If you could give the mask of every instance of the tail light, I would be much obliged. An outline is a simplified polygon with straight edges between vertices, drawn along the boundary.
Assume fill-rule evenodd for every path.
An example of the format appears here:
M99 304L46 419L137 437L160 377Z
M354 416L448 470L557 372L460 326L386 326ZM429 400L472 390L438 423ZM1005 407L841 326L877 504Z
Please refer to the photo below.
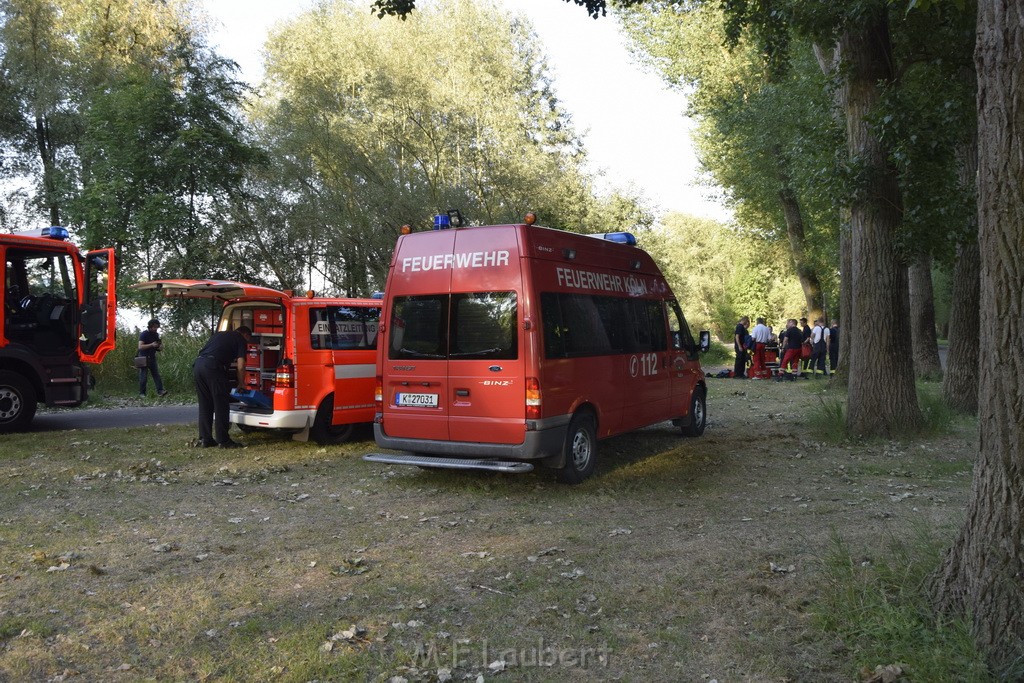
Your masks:
M539 419L541 416L541 407L542 403L541 396L541 391L539 381L536 377L526 377L525 399L526 419Z
M294 366L289 362L285 362L277 367L276 369L275 388L295 388Z
M374 395L374 399L376 406L376 410L378 413L383 411L383 385L382 376L376 376Z

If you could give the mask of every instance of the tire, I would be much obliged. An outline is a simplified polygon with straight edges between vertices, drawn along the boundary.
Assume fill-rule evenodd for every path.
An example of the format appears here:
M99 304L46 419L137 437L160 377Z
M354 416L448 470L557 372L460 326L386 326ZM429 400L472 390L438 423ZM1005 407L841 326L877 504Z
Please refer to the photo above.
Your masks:
M693 397L691 403L689 423L681 427L681 432L684 436L693 437L699 437L704 433L707 419L705 390L698 388L693 391Z
M36 413L37 405L36 397L30 382L23 376L17 373L9 371L0 371L0 433L22 431L27 427Z
M559 482L572 485L579 484L592 475L596 468L597 454L596 423L592 414L584 412L575 414L570 423L563 449L565 460L564 466L557 471L557 478Z
M343 443L351 437L354 431L355 424L335 425L331 424L333 413L333 396L329 396L320 405L315 416L313 424L310 429L310 437L320 445L334 445Z

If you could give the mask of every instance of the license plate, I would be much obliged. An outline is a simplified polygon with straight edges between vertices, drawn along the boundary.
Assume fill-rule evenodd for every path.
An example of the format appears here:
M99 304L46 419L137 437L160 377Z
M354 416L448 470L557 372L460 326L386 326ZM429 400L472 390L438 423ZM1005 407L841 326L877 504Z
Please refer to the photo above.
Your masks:
M438 394L412 393L398 393L396 396L396 406L403 406L432 407L437 407L438 403Z

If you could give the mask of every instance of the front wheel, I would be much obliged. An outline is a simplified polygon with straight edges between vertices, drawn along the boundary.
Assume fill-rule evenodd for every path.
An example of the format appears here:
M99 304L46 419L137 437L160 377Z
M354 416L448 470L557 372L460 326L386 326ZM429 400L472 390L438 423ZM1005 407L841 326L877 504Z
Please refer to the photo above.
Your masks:
M697 387L693 393L688 424L681 427L681 431L684 436L695 437L699 437L704 433L707 419L705 391Z
M558 481L568 484L579 484L593 474L596 467L597 453L596 424L593 416L588 413L578 413L571 419L564 446L565 465L557 472Z
M355 425L351 423L342 425L333 425L333 397L329 396L323 402L318 409L310 430L310 437L320 445L335 445L347 441L353 434Z
M20 374L8 371L0 371L0 433L4 433L20 431L26 428L36 413L37 403L30 382Z

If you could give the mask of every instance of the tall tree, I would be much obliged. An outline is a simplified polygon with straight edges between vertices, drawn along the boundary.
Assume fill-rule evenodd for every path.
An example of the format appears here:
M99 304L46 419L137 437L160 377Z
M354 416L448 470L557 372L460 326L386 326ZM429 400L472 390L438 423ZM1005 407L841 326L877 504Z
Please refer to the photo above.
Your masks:
M978 86L978 222L981 265L981 346L979 408L979 452L965 524L947 554L935 585L936 600L942 609L971 617L976 642L987 652L994 671L1008 678L1020 678L1024 659L1024 592L1020 589L1024 568L1024 522L1020 513L1024 506L1024 260L1020 257L1024 239L1024 198L1020 191L1020 180L1024 175L1024 88L1019 77L1024 67L1024 0L979 0L976 58Z
M696 146L701 164L720 187L724 188L738 225L758 238L788 243L792 265L804 291L805 303L791 313L804 310L814 319L824 312L825 284L833 285L837 271L835 240L838 213L828 189L820 180L835 163L835 153L842 141L841 132L829 117L824 78L815 65L807 41L793 48L790 58L773 58L767 44L773 37L746 32L729 38L725 13L714 4L655 2L621 14L625 30L634 43L634 52L658 70L670 85L687 94L689 114L698 120Z
M461 0L433 5L404 23L367 16L364 2L340 0L323 4L281 27L268 43L266 97L254 107L254 116L269 148L295 180L289 202L293 207L287 225L299 243L308 244L307 235L315 235L314 273L328 288L352 294L381 286L398 227L406 223L426 224L436 212L458 207L470 221L482 223L517 221L528 211L537 211L546 225L579 229L594 222L591 180L582 170L583 152L566 115L560 109L530 26L489 6Z

